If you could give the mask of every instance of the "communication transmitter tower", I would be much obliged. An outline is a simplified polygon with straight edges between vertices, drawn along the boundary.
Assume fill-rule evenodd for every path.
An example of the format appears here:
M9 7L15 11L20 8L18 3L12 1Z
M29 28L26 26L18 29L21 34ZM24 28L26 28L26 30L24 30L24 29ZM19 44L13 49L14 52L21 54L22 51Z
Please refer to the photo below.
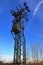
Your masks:
M14 20L11 22L13 22L12 27L11 33L12 33L14 40L14 44L15 42L14 47L14 54L13 65L26 65L26 45L24 33L24 23L27 23L23 21L26 20L24 21L28 21L28 14L30 11L30 10L27 5L25 1L23 7L24 8L20 7L19 9L16 7L17 10L15 10L17 11L13 10L11 12L14 17Z

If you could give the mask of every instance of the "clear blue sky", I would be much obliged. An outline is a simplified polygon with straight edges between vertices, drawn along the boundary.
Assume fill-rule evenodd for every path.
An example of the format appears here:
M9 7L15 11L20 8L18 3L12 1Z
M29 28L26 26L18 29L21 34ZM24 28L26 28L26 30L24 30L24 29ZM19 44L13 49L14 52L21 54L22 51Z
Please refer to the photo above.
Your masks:
M8 56L6 55L11 56L10 59L13 55L14 47L14 41L12 36L10 32L12 25L12 20L13 18L10 12L12 10L10 9L15 9L17 5L18 7L19 4L23 5L23 2L26 1L28 6L29 6L31 11L29 16L29 20L27 24L26 22L25 31L25 35L27 48L28 50L28 47L32 44L36 43L37 42L41 44L43 47L43 0L42 1L40 0L22 0L24 1L20 0L0 0L0 55L5 56L5 55Z

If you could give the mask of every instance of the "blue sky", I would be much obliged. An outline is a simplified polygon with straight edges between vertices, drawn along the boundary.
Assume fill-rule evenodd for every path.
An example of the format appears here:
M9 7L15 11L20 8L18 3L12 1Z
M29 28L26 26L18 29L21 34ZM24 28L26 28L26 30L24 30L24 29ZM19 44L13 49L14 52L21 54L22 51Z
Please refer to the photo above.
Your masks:
M41 44L43 47L43 0L22 0L24 1L20 0L3 0L5 1L1 0L0 3L0 57L2 55L3 58L6 57L5 60L7 57L11 57L9 58L10 60L13 56L14 46L14 41L12 36L10 32L12 25L12 20L13 18L10 12L12 10L10 9L15 9L16 11L16 6L20 5L19 4L23 5L23 2L26 1L28 6L29 6L31 11L29 15L29 21L26 23L25 28L24 35L25 33L26 43L27 50L31 44L35 44L37 42Z

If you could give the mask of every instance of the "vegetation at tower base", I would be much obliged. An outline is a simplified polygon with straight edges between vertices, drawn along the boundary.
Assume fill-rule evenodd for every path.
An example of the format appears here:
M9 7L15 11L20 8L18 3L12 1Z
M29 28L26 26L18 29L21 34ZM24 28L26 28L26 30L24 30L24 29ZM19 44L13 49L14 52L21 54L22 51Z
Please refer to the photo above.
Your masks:
M38 63L28 63L25 65L43 65L43 61L37 64ZM5 63L1 61L0 60L0 65L13 65L13 63Z
M13 35L13 37L15 37L14 41L15 39L14 52L14 56L13 65L26 65L26 45L24 33L24 21L21 21L25 19L26 22L25 23L27 22L28 18L28 14L30 11L30 10L27 5L28 4L24 3L24 7L19 9L17 9L17 11L12 10L11 12L14 17L13 22L12 20L13 23L11 32Z

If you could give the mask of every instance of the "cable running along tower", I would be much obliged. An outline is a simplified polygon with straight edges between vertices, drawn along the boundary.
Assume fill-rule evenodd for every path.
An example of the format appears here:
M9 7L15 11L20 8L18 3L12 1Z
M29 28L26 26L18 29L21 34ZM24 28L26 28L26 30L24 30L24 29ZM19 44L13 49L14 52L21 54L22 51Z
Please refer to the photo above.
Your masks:
M16 7L17 10L16 11L12 10L11 12L14 17L14 20L12 21L13 25L12 23L12 28L11 32L13 36L15 42L14 47L14 56L13 65L26 65L26 45L24 33L24 22L25 24L28 20L28 15L30 14L27 14L31 11L30 10L27 5L26 2L25 2L22 8L21 6L19 9ZM26 22L25 23L25 21L26 21Z

